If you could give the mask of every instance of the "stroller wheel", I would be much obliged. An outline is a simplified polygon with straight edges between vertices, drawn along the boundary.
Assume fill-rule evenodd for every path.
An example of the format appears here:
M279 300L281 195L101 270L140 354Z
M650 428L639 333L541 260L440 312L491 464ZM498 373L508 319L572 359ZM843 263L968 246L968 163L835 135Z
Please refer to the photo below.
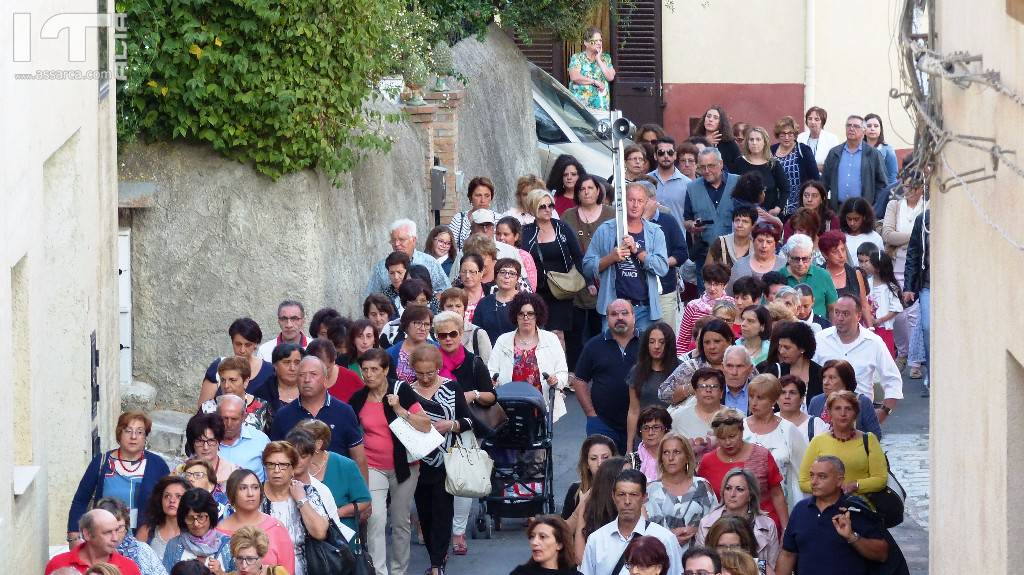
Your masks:
M501 518L496 517L492 518L488 518L492 519L489 526L490 527L493 526L493 531L501 531ZM491 530L489 527L488 531L488 537L489 539L491 534Z
M490 539L493 537L493 533L495 526L499 523L496 519L489 515L485 516L484 523L484 528L482 534L485 539Z

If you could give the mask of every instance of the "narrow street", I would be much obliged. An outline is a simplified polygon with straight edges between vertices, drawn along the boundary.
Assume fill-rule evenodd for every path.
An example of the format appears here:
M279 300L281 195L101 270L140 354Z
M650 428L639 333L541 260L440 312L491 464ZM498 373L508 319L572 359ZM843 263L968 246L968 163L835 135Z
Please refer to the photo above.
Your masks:
M929 469L928 448L929 426L928 399L921 397L922 382L904 377L904 399L896 412L885 424L883 443L896 476L907 491L907 515L903 524L892 530L910 565L912 575L928 575L928 533ZM454 575L507 575L514 567L530 558L523 522L519 520L505 520L502 529L490 540L467 538L470 550L466 556L450 556L447 570ZM579 445L585 437L585 418L577 402L570 395L567 399L568 414L555 425L555 501L559 507L569 485L575 480ZM409 574L417 575L427 569L428 563L424 547L413 543Z

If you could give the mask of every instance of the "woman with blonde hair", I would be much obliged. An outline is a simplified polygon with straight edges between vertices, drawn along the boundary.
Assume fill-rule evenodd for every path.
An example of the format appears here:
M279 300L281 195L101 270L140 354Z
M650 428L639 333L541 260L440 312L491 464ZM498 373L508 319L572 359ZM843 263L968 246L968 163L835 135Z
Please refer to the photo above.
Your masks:
M718 504L713 488L704 478L695 476L697 464L690 442L686 437L670 431L662 438L658 451L658 467L661 478L648 484L645 508L649 520L670 530L675 536L683 551L689 548L702 518Z
M769 137L767 132L763 127L755 126L747 130L743 148L743 154L735 161L734 173L741 176L749 172L757 172L761 177L764 187L765 196L762 206L763 210L774 216L778 216L789 196L789 186L788 179L781 162L774 157L769 147Z
M739 549L728 548L718 550L722 563L722 575L759 575L757 562L746 551ZM773 570L768 573L773 573Z
M501 215L514 217L524 225L534 222L535 218L527 202L527 197L530 192L537 189L544 189L547 183L538 176L533 174L530 174L519 177L516 182L515 204ZM558 214L554 212L553 217L558 218Z
M739 519L745 524L753 538L753 544L745 545L757 558L765 561L767 565L774 567L780 552L780 534L774 521L761 508L761 492L756 478L750 470L735 468L726 473L721 488L721 503L704 516L700 522L695 540L698 546L714 546L720 543L721 528L712 536L713 527L723 519L729 517Z
M777 377L770 374L760 374L752 379L748 387L748 403L751 415L744 419L744 440L761 446L769 450L784 478L783 487L788 507L792 509L803 497L799 483L799 471L807 445L806 436L794 425L773 412L774 406L781 395L782 389Z
M229 547L238 571L233 571L228 575L289 575L287 570L282 565L263 565L263 559L269 549L269 540L266 534L259 527L247 526L239 529L230 537Z
M120 570L114 564L103 562L99 562L90 566L86 572L86 575L122 575Z

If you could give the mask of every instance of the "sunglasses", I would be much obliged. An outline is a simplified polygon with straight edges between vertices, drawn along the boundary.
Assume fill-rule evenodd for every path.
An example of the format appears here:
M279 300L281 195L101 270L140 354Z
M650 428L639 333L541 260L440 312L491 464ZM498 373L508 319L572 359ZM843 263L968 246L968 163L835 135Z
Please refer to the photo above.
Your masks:
M453 339L459 337L459 330L448 332L437 332L436 335L438 339Z
M540 210L546 210L554 208L554 204L540 204L537 209Z
M659 156L673 156L675 155L675 151L673 150L659 150L656 152L658 157Z

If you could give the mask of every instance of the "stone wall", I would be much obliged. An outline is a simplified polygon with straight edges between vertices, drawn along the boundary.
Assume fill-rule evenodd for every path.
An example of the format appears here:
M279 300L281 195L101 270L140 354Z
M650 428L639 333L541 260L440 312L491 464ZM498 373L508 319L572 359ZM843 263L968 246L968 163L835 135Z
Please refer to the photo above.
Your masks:
M249 167L222 158L204 146L173 144L135 145L121 152L120 181L156 183L152 207L123 211L122 224L131 228L134 379L153 385L157 397L131 404L183 411L192 411L204 371L213 359L232 352L226 329L235 318L249 315L262 326L265 340L277 334L276 304L283 299L297 299L305 304L307 321L319 307L331 306L346 314L359 317L369 268L388 253L387 225L396 218L408 217L419 223L421 244L434 220L429 210L429 160L436 155L450 170L448 216L466 195L455 186L454 171L491 177L497 185L499 210L508 206L517 176L537 170L536 141L527 63L504 33L494 28L485 41L465 40L454 48L456 67L471 81L452 95L428 94L429 107L409 110L410 119L386 127L395 144L389 153L367 156L339 187L332 186L323 175L310 169L272 182Z

